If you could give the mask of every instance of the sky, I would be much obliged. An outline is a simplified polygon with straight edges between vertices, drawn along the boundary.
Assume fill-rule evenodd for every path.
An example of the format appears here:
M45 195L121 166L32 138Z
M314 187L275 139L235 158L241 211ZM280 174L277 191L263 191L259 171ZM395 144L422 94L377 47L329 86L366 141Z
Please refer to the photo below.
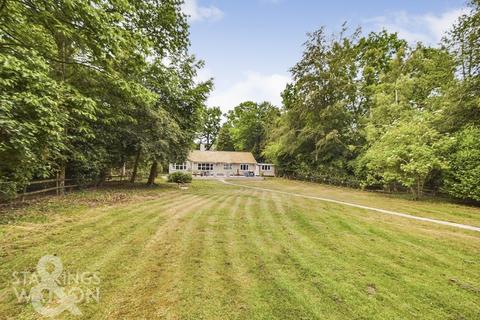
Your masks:
M442 36L462 13L467 12L465 0L360 0L354 1L338 0L186 0L182 10L189 16L191 38L191 51L197 58L205 61L205 66L199 73L198 77L200 81L213 78L215 86L207 102L207 106L220 106L223 112L230 110L243 101L250 100L258 102L269 101L278 106L281 106L281 93L290 79L289 69L300 60L307 32L312 32L325 25L328 33L338 32L345 20L352 29L360 26L365 33L385 29L392 32L398 32L401 37L412 43L419 41L431 45L437 45Z

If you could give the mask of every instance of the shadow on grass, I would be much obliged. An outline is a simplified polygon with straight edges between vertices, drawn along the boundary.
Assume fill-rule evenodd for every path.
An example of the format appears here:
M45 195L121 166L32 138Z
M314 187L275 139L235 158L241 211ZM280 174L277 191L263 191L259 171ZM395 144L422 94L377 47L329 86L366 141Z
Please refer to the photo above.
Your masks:
M5 203L0 206L0 225L14 224L23 222L32 223L47 223L52 216L60 214L66 215L91 208L96 207L116 205L129 202L139 198L144 199L154 198L160 192L176 189L176 185L162 183L151 185L147 185L141 182L135 183L121 182L108 182L101 186L79 188L71 191L60 197L54 193L38 195L22 202L16 201Z

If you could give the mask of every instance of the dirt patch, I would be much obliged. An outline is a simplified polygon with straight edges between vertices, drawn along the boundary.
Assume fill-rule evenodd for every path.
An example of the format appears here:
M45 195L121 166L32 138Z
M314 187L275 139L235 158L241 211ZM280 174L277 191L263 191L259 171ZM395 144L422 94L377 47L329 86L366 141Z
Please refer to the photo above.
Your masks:
M372 296L376 295L377 291L375 284L368 284L366 290L368 295Z

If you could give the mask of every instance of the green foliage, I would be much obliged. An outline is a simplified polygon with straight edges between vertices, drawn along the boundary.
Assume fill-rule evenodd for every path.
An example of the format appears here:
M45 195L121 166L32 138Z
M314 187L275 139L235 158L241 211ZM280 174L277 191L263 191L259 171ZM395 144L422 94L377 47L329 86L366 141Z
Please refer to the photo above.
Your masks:
M445 43L456 62L456 73L460 81L457 85L451 88L444 113L443 120L445 124L446 130L453 132L467 125L474 125L480 123L480 48L479 44L480 40L480 1L476 0L470 0L470 6L471 10L469 14L461 16L446 38Z
M431 48L421 44L411 47L396 35L383 31L362 37L359 30L349 35L345 27L338 36L327 37L323 28L308 35L302 58L292 69L293 82L287 85L283 93L283 108L281 116L270 131L263 155L276 163L279 174L316 181L360 181L363 187L395 189L400 188L410 189L416 199L420 197L424 188L436 191L446 190L452 196L463 199L478 200L480 196L478 185L478 170L480 163L477 154L479 141L476 129L480 120L480 54L478 43L480 36L480 3L476 0L470 2L471 12L461 17L444 40L444 45L439 48Z
M191 183L192 181L192 175L189 173L181 172L177 171L168 175L168 182L179 183Z
M352 171L348 162L355 157L362 142L361 125L361 115L365 113L364 109L365 101L361 99L359 81L361 56L359 52L359 30L347 37L342 31L342 36L328 39L323 28L310 34L304 46L305 50L301 60L291 69L294 82L287 87L283 94L285 111L277 129L273 132L271 141L266 150L266 154L276 162L280 171L288 174L297 172L302 168L309 168L309 171L327 174L334 172L345 175ZM367 45L362 43L364 49Z
M212 87L212 81L195 83L196 72L204 64L189 54L188 24L177 0L149 1L125 0L107 0L93 3L87 0L69 1L2 1L0 8L0 198L10 198L31 179L52 177L58 174L84 182L101 182L111 170L132 162L135 172L150 165L150 184L155 179L157 166L172 162L182 163L196 137L210 148L214 142L218 150L251 151L258 161L268 160L276 163L279 174L328 181L359 181L367 187L403 186L419 197L424 186L446 192L460 199L479 200L478 177L478 125L480 121L480 4L478 0L470 0L470 12L461 17L446 36L440 48L430 48L421 44L411 47L397 35L383 31L362 36L359 29L349 34L345 25L339 35L328 37L323 28L308 35L301 60L291 69L293 81L284 90L281 111L269 103L243 102L228 113L226 123L220 127L220 108L205 108L205 102Z
M356 173L362 179L365 186L374 185L394 186L398 184L411 190L415 198L420 197L427 181L433 189L438 189L438 182L434 174L448 169L445 160L445 148L440 148L443 144L444 138L434 124L438 120L436 115L441 108L442 96L453 82L454 64L450 56L445 50L428 48L419 45L413 50L407 52L402 50L392 60L387 72L382 74L381 81L372 86L372 102L370 108L370 114L366 122L365 130L366 136L366 151L358 158Z
M216 150L221 151L235 151L235 148L232 136L231 135L231 126L227 123L220 128L215 144Z
M363 165L367 172L366 184L374 184L379 183L387 185L397 182L410 189L416 198L420 197L425 183L429 175L436 169L446 169L447 165L446 161L442 156L442 138L440 134L428 126L428 124L421 120L413 121L403 122L396 127L390 129L376 141L372 145L360 159L360 163Z
M0 102L0 192L10 197L27 182L33 178L54 176L58 173L82 181L101 181L110 169L119 167L134 158L139 161L166 162L184 159L198 129L202 108L212 85L210 81L198 84L194 81L197 70L204 65L188 53L188 24L177 0L152 1L121 1L109 0L93 3L87 0L69 1L2 1L0 15Z
M280 110L268 102L257 103L248 101L242 103L237 106L227 114L227 121L222 128L223 135L219 150L231 149L232 145L235 151L247 151L252 152L257 161L264 161L263 151L265 147L269 132L272 128L280 114Z
M202 124L201 129L199 133L199 137L200 143L204 143L206 150L210 150L212 146L216 140L220 130L220 123L222 114L219 107L213 107L211 108L204 108L201 114L202 120Z
M445 190L454 197L461 199L470 199L480 201L480 126L470 126L455 134L455 140L450 151L449 159L451 170L449 170L445 183Z
M55 166L54 160L60 157L61 151L64 147L63 125L67 119L61 111L61 104L60 97L62 89L57 83L48 77L48 69L44 60L33 54L27 59L21 60L13 56L0 55L0 183L0 191L10 197L35 175L40 176L47 176L50 169Z

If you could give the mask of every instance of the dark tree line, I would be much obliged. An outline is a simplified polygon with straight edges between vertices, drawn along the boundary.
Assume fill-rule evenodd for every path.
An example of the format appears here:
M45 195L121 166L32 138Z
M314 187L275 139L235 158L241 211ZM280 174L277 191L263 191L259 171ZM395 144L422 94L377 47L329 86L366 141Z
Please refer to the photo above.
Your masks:
M471 12L461 17L443 40L440 47L429 47L420 43L410 46L396 35L383 31L362 36L360 30L350 34L346 28L338 35L329 37L323 28L307 36L302 59L291 69L293 81L283 92L283 109L263 152L264 156L274 161L282 174L304 178L327 177L336 181L357 181L362 187L383 187L389 189L409 189L417 199L427 189L445 192L456 198L480 201L480 1L471 1Z
M461 199L480 201L480 1L471 0L470 13L462 16L446 35L439 47L430 47L423 44L410 45L396 35L384 31L362 35L361 31L349 32L345 27L339 35L328 36L323 28L308 35L302 58L291 70L293 80L282 93L283 105L280 109L268 103L243 102L226 115L226 123L220 124L220 108L205 108L204 104L212 85L211 81L197 83L193 80L202 64L189 53L188 24L180 9L181 0L142 0L62 1L0 0L0 197L10 197L32 179L54 177L71 178L81 182L102 182L112 170L126 165L132 169L131 181L135 181L140 171L146 171L152 184L159 169L168 162L183 162L195 139L219 150L252 151L258 161L273 161L283 175L341 182L350 181L359 186L391 189L409 189L416 198L426 189L444 192Z
M189 54L189 34L186 16L180 11L181 1L176 0L74 1L50 0L41 1L21 0L1 0L0 5L0 191L2 197L10 197L32 179L58 176L72 178L82 182L98 182L105 178L110 170L128 164L134 168L132 181L139 169L149 165L152 184L159 164L183 161L198 130L204 102L211 88L210 81L198 84L193 80L202 63Z

